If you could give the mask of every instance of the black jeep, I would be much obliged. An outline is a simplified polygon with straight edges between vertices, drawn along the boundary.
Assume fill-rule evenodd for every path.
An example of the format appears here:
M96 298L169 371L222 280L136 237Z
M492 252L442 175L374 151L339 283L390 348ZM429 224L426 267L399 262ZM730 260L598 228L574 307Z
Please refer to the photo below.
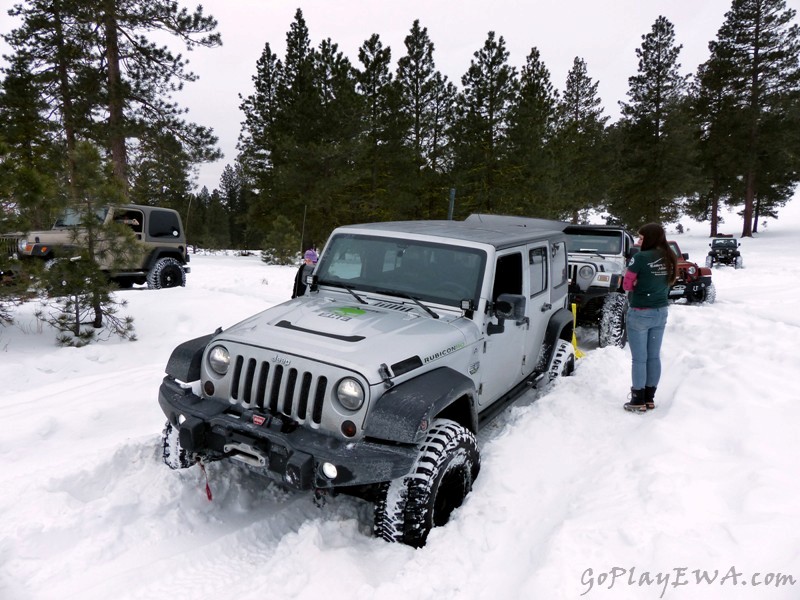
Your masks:
M729 237L719 237L713 239L709 245L711 248L706 258L706 266L710 268L716 265L731 265L738 269L743 268L743 259L738 249L741 244L734 239Z

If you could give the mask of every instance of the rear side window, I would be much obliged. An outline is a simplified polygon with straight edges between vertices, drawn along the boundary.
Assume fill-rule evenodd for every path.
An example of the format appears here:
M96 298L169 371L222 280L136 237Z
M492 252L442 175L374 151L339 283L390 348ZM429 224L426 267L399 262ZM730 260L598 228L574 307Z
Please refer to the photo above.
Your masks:
M180 236L180 226L179 219L176 213L168 211L160 211L156 210L151 212L148 227L148 236L156 238L176 238Z

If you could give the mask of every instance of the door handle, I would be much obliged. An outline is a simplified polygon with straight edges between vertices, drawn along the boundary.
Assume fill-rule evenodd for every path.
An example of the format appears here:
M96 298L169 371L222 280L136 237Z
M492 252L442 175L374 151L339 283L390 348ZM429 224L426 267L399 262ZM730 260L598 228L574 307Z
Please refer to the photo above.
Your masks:
M541 312L545 312L551 309L552 308L552 304L548 303L544 303L541 308Z

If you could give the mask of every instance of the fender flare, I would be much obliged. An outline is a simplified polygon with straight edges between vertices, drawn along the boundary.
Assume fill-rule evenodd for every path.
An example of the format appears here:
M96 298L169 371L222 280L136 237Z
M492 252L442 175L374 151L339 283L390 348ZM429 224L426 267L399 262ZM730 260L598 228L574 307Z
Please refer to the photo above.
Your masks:
M574 325L572 312L564 308L560 308L551 316L546 329L543 344L545 351L542 356L539 366L539 370L543 372L547 370L555 350L557 340L562 339L571 342Z
M477 393L473 381L464 375L448 367L441 367L393 387L379 398L369 414L366 432L368 437L386 441L411 444L420 442L424 437L434 418L458 400L466 397L469 402L469 423L461 423L473 432L477 431L478 422L476 404Z
M148 256L145 265L146 270L151 270L159 259L167 257L174 258L180 262L183 267L186 264L185 249L182 253L179 249L171 247L158 247L153 249Z
M192 382L200 379L201 371L201 363L204 350L215 334L207 334L207 335L184 342L179 345L172 351L165 370L166 374L174 379L186 383Z

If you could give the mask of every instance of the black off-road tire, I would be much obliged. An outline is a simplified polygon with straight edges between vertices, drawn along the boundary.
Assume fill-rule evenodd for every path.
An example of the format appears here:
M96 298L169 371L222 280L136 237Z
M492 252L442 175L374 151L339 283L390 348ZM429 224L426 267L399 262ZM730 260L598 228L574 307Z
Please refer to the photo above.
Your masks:
M560 377L570 376L574 372L575 366L575 350L571 342L559 339L556 346L548 371L550 381Z
M193 454L187 452L181 445L179 439L179 432L168 420L162 433L162 459L167 466L174 470L187 468L193 466L196 462Z
M599 347L616 346L623 349L627 343L627 331L626 316L628 308L628 300L625 294L618 292L612 292L607 295L601 310L601 315L599 323Z
M447 522L453 510L461 506L479 472L480 466L480 457L475 436L467 429L455 422L447 419L435 419L425 439L419 446L419 453L410 473L404 477L382 484L375 505L374 532L376 536L390 542L397 542L418 548L425 545L430 530Z
M149 289L162 289L175 287L179 286L183 287L186 283L186 273L182 265L177 259L170 257L159 258L147 276L147 284Z

